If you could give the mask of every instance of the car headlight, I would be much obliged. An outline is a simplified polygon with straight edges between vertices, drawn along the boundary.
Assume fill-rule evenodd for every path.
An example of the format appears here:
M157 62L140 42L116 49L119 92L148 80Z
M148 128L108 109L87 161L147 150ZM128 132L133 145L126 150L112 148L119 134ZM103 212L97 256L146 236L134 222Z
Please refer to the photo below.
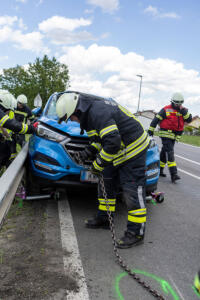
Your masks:
M52 141L59 142L64 141L62 140L66 139L66 135L63 135L52 130L43 125L39 124L37 130L37 135L41 137L45 138Z

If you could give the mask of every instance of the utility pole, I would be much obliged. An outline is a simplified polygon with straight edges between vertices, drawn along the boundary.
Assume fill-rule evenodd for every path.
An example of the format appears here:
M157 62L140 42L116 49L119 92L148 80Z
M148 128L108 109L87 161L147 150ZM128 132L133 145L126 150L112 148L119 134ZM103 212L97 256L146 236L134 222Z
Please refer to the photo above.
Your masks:
M140 77L140 82L139 95L138 101L137 114L139 112L140 98L141 94L142 80L143 76L141 75L137 75L135 76Z

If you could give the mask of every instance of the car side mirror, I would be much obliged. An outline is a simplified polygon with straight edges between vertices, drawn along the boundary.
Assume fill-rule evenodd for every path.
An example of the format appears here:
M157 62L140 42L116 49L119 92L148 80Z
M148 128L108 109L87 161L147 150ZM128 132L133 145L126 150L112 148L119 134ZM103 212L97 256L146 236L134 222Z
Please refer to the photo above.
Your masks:
M42 112L42 111L41 107L37 107L37 108L32 109L32 114L36 116L39 116Z

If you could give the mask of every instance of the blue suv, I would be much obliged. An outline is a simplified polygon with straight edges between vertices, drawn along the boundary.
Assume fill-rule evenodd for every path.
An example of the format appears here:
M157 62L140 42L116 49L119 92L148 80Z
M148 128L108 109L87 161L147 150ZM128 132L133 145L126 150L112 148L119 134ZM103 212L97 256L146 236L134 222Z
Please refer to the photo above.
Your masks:
M50 188L54 188L58 186L83 186L81 187L95 186L97 178L90 173L82 166L78 164L75 158L75 153L84 149L89 143L89 139L85 131L83 135L80 134L80 127L78 123L69 120L67 123L63 122L60 124L57 123L56 108L56 103L58 96L62 93L54 93L49 99L45 107L37 121L38 123L38 133L32 136L31 135L29 146L29 162L28 166L29 170L29 180L28 187L41 192L41 189ZM159 176L159 150L154 140L151 140L149 148L147 152L147 159L146 163L147 167L147 172L146 187L147 195L156 190ZM38 114L38 108L32 111ZM92 163L88 162L88 166Z

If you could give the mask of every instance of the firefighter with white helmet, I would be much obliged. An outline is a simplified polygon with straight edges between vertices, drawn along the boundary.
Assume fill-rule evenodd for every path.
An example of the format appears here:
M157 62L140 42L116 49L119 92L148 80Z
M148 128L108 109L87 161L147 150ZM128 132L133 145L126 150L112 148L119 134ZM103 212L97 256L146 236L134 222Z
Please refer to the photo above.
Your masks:
M120 185L123 192L123 197L127 204L128 212L127 228L123 237L117 241L117 247L122 248L128 248L142 243L145 235L146 215L145 191L146 153L149 143L149 138L143 127L133 114L113 100L92 95L76 92L65 92L59 96L56 106L56 111L59 118L59 122L70 120L80 123L81 131L86 130L91 143L85 150L79 152L82 161L87 161L88 158L92 158L93 162L91 170L92 174L102 174L108 199L105 199L105 195L100 187L98 189L98 197L99 205L97 217L85 220L85 224L87 228L109 228L109 222L107 212L108 210L113 216L115 211L116 196ZM108 200L109 209L106 204Z
M160 176L165 177L167 175L163 172L166 164L167 163L170 172L171 178L172 183L174 183L178 180L180 180L180 176L177 173L177 168L175 159L174 154L174 149L175 141L179 140L183 132L184 128L184 122L190 123L192 119L192 115L188 111L188 109L182 106L184 102L184 98L181 93L177 92L172 95L171 100L171 104L164 107L160 111L154 118L151 123L148 132L149 136L153 136L155 128L159 124L160 128L159 135L162 141L162 148L160 154Z
M2 130L2 133L5 128L13 131L14 132L22 134L29 133L33 133L35 132L35 128L31 125L29 126L23 123L21 123L9 117L9 111L13 109L13 102L14 96L10 93L9 92L4 90L0 90L0 126ZM0 150L0 167L7 164L7 161L9 157L10 149L10 148L5 138L4 134L2 134L0 136L1 137L0 142L1 145Z
M17 97L17 102L20 102L22 104L27 104L28 103L27 98L24 94L22 94Z
M31 109L28 107L27 102L28 104L27 98L24 94L20 94L17 98L17 107L15 110L15 119L20 122L27 124L27 119L31 120L35 117L32 114ZM25 136L23 135L18 134L16 137L17 144L18 143L21 147L25 142Z

